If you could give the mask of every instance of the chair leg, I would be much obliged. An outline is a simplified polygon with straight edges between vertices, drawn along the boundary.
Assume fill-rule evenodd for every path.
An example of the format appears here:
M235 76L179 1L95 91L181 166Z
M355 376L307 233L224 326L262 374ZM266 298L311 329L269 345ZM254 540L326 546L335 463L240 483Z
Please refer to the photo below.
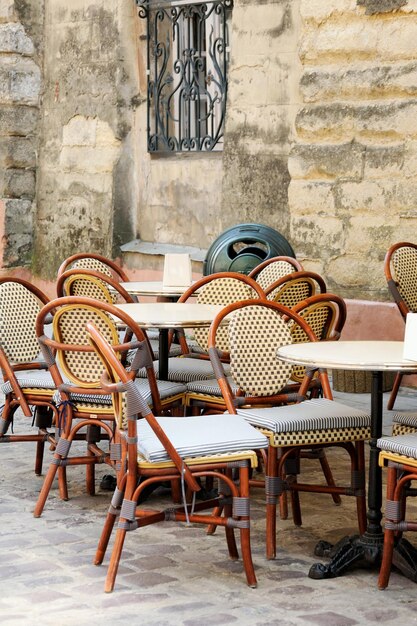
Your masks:
M384 541L382 562L379 575L378 584L378 589L385 589L388 585L392 565L395 531L385 528L384 533ZM387 501L393 501L397 477L397 469L394 467L388 467L387 472Z
M103 561L108 545L114 526L117 516L115 513L108 512L102 532L100 537L95 556L94 563L96 565L101 565Z
M265 483L266 507L266 555L267 559L276 559L276 517L277 499L278 497L275 493L273 482L277 479L278 473L278 468L277 449L269 445L266 470ZM268 485L271 480L272 486Z
M240 528L240 533L242 557L247 580L248 585L254 589L257 585L257 584L252 557L250 539L250 515L242 516L240 517L243 522L248 521L248 528ZM247 465L245 467L241 467L239 472L240 478L240 497L249 499L249 469Z
M233 560L239 560L239 555L235 538L234 529L230 527L226 526L225 529L226 539L229 553L229 557ZM228 503L224 505L224 516L228 518L232 517L232 503ZM232 478L232 474L231 470L227 470L226 472L230 479Z
M392 410L400 387L403 375L401 372L397 372L394 381L392 390L387 404L387 408L388 410Z
M116 577L123 547L126 534L127 531L124 529L118 528L116 535L114 544L109 565L104 589L107 594L113 591Z
M44 482L37 501L34 511L34 517L36 518L40 517L42 513L53 482L58 469L58 465L51 463L51 464L45 477ZM60 458L60 457L54 454L54 457Z

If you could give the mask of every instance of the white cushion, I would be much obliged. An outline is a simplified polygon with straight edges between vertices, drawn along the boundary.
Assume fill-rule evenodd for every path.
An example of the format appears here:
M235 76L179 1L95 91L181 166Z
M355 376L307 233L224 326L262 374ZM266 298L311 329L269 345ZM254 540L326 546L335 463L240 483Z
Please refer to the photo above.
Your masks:
M401 424L406 425L417 428L417 412L409 412L405 413L397 413L393 418L393 423Z
M394 453L412 458L417 459L417 434L410 434L401 435L393 437L384 437L377 440L377 447L385 451L394 452Z
M54 389L55 385L51 376L48 370L23 370L15 373L16 379L17 379L21 388L31 388ZM12 387L10 382L3 382L0 386L0 390L5 395L12 392Z
M210 361L204 359L185 357L179 358L168 358L168 379L169 381L185 383L202 379L211 379L216 378ZM159 361L154 361L154 368L157 378L159 374ZM230 375L230 364L223 364L225 373L226 375ZM146 377L146 370L143 369L138 372L138 377Z
M218 381L215 379L205 379L187 383L187 391L190 392L203 394L216 396L220 396L222 395ZM232 377L228 377L227 379L233 393L236 394L239 389Z
M220 414L203 416L178 418L174 417L157 417L158 422L182 458L211 455L264 448L268 446L267 438L237 415ZM138 432L138 453L151 462L158 462L169 460L168 454L146 420L142 419L137 422Z
M237 409L237 413L251 424L262 427L277 433L300 431L311 431L355 427L370 427L370 414L343 404L327 399L312 399L293 405L265 408Z

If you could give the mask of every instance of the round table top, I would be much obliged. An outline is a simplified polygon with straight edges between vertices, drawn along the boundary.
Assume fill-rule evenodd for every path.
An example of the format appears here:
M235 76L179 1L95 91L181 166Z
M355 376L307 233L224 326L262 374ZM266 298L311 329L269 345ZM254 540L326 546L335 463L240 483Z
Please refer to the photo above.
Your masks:
M277 351L277 357L284 361L309 366L313 365L333 369L384 371L397 371L402 370L417 371L417 361L403 360L404 342L398 341L370 340L372 341L328 341L299 343L281 347Z
M116 305L116 307L122 310L126 313L140 326L146 328L182 328L205 327L209 326L218 313L225 307L222 305L217 305L185 303L178 303L164 302L162 303L131 303Z
M181 286L165 286L162 281L130 281L128 282L120 282L121 286L129 293L133 295L152 296L157 296L180 297L191 285Z

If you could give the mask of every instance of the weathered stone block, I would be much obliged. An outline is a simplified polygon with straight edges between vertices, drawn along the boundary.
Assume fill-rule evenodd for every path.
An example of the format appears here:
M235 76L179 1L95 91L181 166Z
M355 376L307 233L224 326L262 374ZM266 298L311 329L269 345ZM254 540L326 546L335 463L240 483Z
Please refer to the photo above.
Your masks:
M39 113L37 108L30 106L22 106L0 105L0 135L18 135L25 136L36 131Z
M41 79L40 70L33 60L14 56L3 58L0 70L0 102L8 103L11 102L31 104L36 105L38 102L41 84Z
M87 118L78 114L68 122L63 128L63 135L62 142L64 146L94 146L96 142L97 118Z
M391 219L387 220L387 213L382 212L375 215L374 214L358 215L353 212L349 220L348 226L346 230L346 239L345 241L346 251L352 254L371 256L380 260L382 266L385 253L394 240L395 232L399 222L399 217L390 213Z
M0 24L0 52L11 53L17 53L25 55L33 55L35 50L32 40L26 34L22 24L18 23L9 23L5 24Z
M248 154L268 154L287 155L289 151L291 138L290 133L293 127L293 119L294 109L290 106L269 105L262 107L249 107L243 110L235 108L234 113L228 118L226 139L230 153L242 151Z
M34 168L36 165L36 156L34 139L30 138L12 137L0 137L0 168Z
M344 222L336 217L328 216L324 219L318 219L313 215L300 216L292 214L290 220L290 242L299 257L311 259L321 259L326 268L326 276L330 274L327 269L327 261L329 257L340 254L344 251L345 241Z
M299 111L296 120L297 131L303 139L320 139L329 141L333 139L352 139L358 136L366 138L371 136L375 139L386 139L392 142L400 140L406 136L410 137L417 136L417 102L413 100L386 103L370 103L366 105L357 105L337 103L319 106L305 107Z
M0 23L2 23L12 21L12 19L14 15L14 0L0 0Z
M327 0L324 2L321 0L300 0L300 14L304 20L309 20L320 23L329 18L334 16L341 15L354 14L356 10L356 0Z
M31 255L32 245L33 217L32 204L31 200L15 199L4 199L3 203L5 213L4 234L3 263L4 267L12 267L25 265L29 264Z
M367 15L373 15L379 13L386 13L394 11L407 4L407 0L357 0L358 6L363 6Z
M377 181L367 180L359 182L348 182L335 185L334 192L335 202L337 209L349 211L349 213L360 212L367 214L377 213L381 211L390 211L395 204L398 191L398 184L394 181L387 179Z
M383 147L375 146L366 146L364 165L364 175L365 179L370 178L377 178L389 176L397 176L402 175L404 166L405 156L405 143Z
M389 96L393 98L412 96L417 95L417 63L413 61L405 63L377 65L365 68L359 67L336 67L329 70L318 67L305 71L301 77L300 86L303 97L306 102L315 102L333 99L339 99L343 96L347 98L368 99L372 97L385 97Z
M288 193L288 198L291 214L295 217L310 215L308 216L316 215L318 218L335 214L335 209L333 193L333 184L327 183L297 180L292 180L289 186Z
M294 28L294 19L293 12L296 8L287 0L281 3L272 2L263 4L260 12L258 4L247 4L234 8L232 21L233 33L233 55L239 58L241 54L251 50L253 54L260 54L264 55L272 52L287 52L295 49L295 41L293 36Z
M289 163L289 169L292 179L310 179L314 178L319 179L334 179L339 178L360 179L363 173L363 163L365 151L365 147L355 142L350 142L346 144L311 144L307 145L295 144L290 154Z
M0 196L7 198L28 198L33 199L35 196L35 171L16 169L8 169L0 172Z
M331 62L343 62L349 56L350 62L355 59L373 58L377 49L380 30L374 22L367 22L365 29L363 20L359 16L355 19L334 21L330 20L320 23L318 27L305 30L300 40L300 56L303 62L310 62L320 59L321 64L326 58Z

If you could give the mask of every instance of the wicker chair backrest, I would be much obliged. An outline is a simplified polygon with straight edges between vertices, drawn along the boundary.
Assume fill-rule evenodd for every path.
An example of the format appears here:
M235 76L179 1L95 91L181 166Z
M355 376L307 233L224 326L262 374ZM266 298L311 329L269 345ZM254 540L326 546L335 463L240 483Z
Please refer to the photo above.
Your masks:
M72 304L61 307L56 313L53 320L54 337L57 341L69 345L70 349L57 351L57 359L66 377L75 385L87 388L99 388L101 375L103 371L103 363L95 351L90 352L80 351L77 346L90 345L85 328L87 322L92 321L110 344L119 344L119 338L116 326L114 322L107 313L88 305Z
M287 261L280 260L271 263L261 270L257 276L256 274L256 281L264 290L281 278L285 276L294 272L294 265Z
M308 277L304 277L299 279L297 278L290 280L277 288L267 295L267 298L272 301L277 302L289 308L293 307L300 302L315 294L317 290L317 285L313 278Z
M0 284L0 343L10 363L21 363L34 361L39 355L40 349L35 330L35 324L37 316L43 305L36 295L20 283L11 281Z
M197 303L210 304L227 305L235 302L259 297L253 288L240 280L230 277L223 277L214 279L202 288L197 298ZM229 340L226 328L219 328L216 337L216 347L221 350L227 352L229 351ZM203 350L208 350L208 334L209 330L205 328L195 328L194 333L195 339Z
M277 311L264 307L248 305L234 312L227 328L229 336L230 348L230 360L231 372L234 380L247 396L267 396L277 394L286 384L291 376L292 366L277 359L276 351L280 346L292 344L292 337L288 322Z
M410 312L417 312L417 250L413 247L407 246L403 246L394 251L391 258L391 266L393 278L397 284L397 288L402 298L406 304Z
M110 277L113 277L114 275L108 265L98 259L93 258L94 257L87 257L89 256L79 259L72 263L70 267L65 269L89 269L97 271Z
M84 275L81 273L69 277L64 284L64 289L65 295L70 295L82 297L87 297L111 304L115 304L117 300L117 293L109 290L104 281L92 276Z

